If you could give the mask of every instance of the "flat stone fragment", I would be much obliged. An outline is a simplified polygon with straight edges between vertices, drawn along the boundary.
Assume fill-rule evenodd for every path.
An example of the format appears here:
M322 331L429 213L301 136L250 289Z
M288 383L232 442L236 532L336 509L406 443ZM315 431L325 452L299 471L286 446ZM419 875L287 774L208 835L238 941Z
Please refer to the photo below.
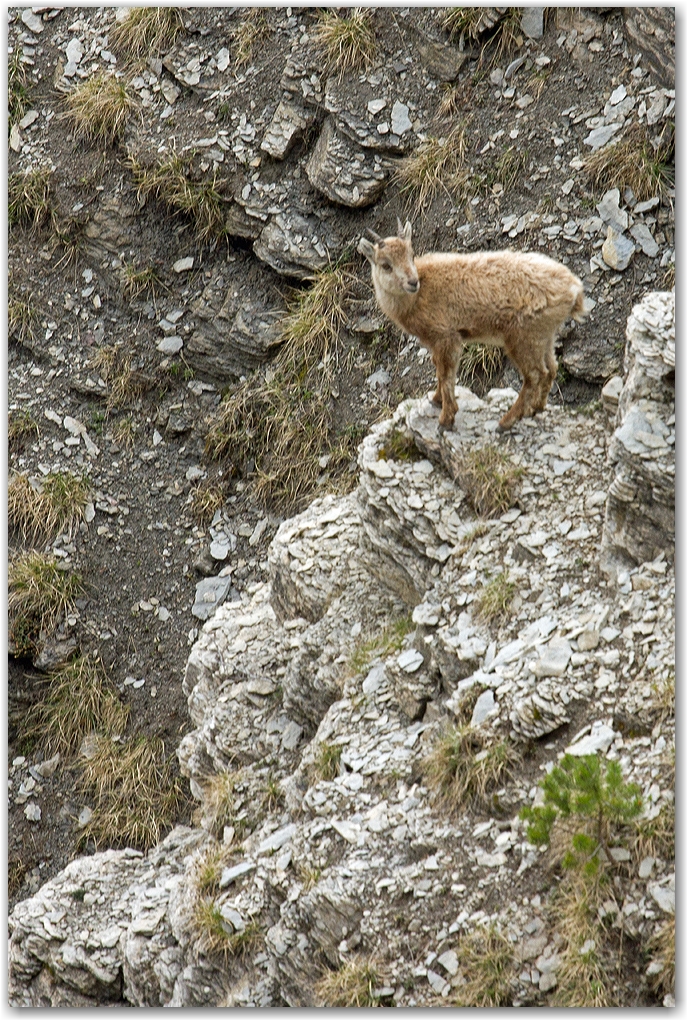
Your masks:
M641 879L646 879L650 877L655 863L655 857L648 856L643 858L639 865L638 876Z
M621 272L628 267L635 251L635 245L626 237L609 225L606 239L603 244L601 251L604 262L611 268Z
M337 130L334 118L330 117L325 122L319 137L306 166L306 172L311 184L332 201L353 208L362 208L374 202L384 189L389 171L373 151L363 149Z
M132 922L129 929L132 933L137 934L152 935L163 918L166 913L166 907L160 907L153 911L147 911L136 917Z
M617 187L606 192L601 201L597 204L597 209L601 218L606 224L611 226L616 230L621 232L627 229L629 220L627 211L619 209L620 193Z
M439 974L428 968L427 977L429 983L435 992L440 995L443 993L444 989L448 987L448 983Z
M470 725L474 727L480 725L496 707L493 691L490 689L482 693L477 700L474 707Z
M41 819L41 807L33 801L32 802L27 803L24 809L24 814L28 821L33 822L39 822Z
M596 753L600 750L603 754L608 750L616 735L615 731L605 724L596 722L592 726L591 733L565 748L565 752L575 756L583 756Z
M314 120L314 114L294 102L287 100L282 100L279 104L270 123L267 128L260 148L275 159L283 160L295 143L303 134Z
M224 868L221 875L219 885L220 889L225 888L242 875L252 870L256 867L256 863L246 860L232 866Z
M565 672L572 653L572 647L565 638L555 638L550 641L541 654L539 660L533 664L532 670L537 677L562 676Z
M192 269L194 264L194 258L190 256L177 260L173 265L173 270L178 274Z
M292 839L296 835L298 828L297 824L292 823L279 829L271 835L260 844L255 852L257 854L264 854L280 848Z
M157 344L156 349L162 353L170 355L178 353L183 347L183 338L175 334L175 336L166 336Z
M593 151L605 145L622 126L622 122L618 122L607 125L604 125L593 129L588 136L584 138L584 144L590 146Z
M444 968L451 976L455 976L458 970L458 957L454 950L448 950L438 957L436 962Z
M630 233L641 248L644 254L651 258L655 257L659 251L659 247L647 225L638 221L630 229Z
M392 107L391 118L391 129L394 134L401 136L407 131L412 128L412 123L409 118L409 110L407 106L399 101L396 101Z
M424 662L424 658L422 654L415 649L408 649L400 654L397 660L399 667L408 673L416 672Z
M283 732L281 741L283 749L290 750L294 750L298 744L303 734L303 728L293 721L290 721L287 725Z
M674 889L656 884L652 884L648 888L649 893L658 905L665 913L675 914L675 893Z
M195 602L192 608L193 615L202 620L208 620L225 599L231 586L231 577L217 577L203 578L196 586Z
M44 24L42 19L35 14L33 12L29 7L22 10L21 19L24 25L34 34L40 34L44 29Z
M521 17L521 29L526 36L533 39L538 39L542 38L544 30L543 19L544 11L544 7L523 7Z

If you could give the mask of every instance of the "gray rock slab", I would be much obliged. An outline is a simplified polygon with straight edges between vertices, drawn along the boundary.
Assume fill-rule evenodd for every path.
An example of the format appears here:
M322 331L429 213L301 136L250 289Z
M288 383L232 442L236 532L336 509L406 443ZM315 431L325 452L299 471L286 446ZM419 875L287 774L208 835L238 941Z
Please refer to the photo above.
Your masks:
M622 122L617 122L607 125L603 125L593 129L584 139L584 144L590 146L593 152L609 142L612 137L622 128Z
M570 660L572 648L569 642L563 638L553 638L541 652L539 660L533 664L532 669L536 677L559 677L563 675Z
M601 201L597 204L597 209L602 220L608 225L612 226L616 231L621 232L627 229L629 220L627 211L619 209L620 193L617 187L606 192Z
M407 106L401 102L397 100L392 107L391 116L391 129L394 134L401 136L412 129L412 123L409 117L409 110Z
M266 130L260 148L274 158L280 160L284 159L295 143L314 121L314 111L290 100L281 100Z
M225 600L231 586L231 577L217 577L204 578L196 586L195 600L192 609L193 615L202 620L207 620L214 614L219 605Z
M298 831L298 827L294 822L279 829L260 843L255 853L258 854L264 854L279 849L288 842L291 841Z
M653 259L659 253L659 247L654 238L648 226L641 222L636 222L630 229L630 233L641 248L644 254Z
M162 353L170 355L178 353L183 348L183 338L177 335L166 336L157 344L156 349Z
M493 691L490 689L482 693L479 697L474 707L470 725L474 727L480 725L495 708L496 704Z
M306 166L306 172L311 184L332 201L353 208L361 208L369 205L377 199L385 187L389 171L386 164L377 153L355 144L348 137L337 130L334 118L330 116L325 122L319 137Z
M606 238L601 249L603 260L609 267L618 271L623 271L628 267L635 251L635 245L623 234L609 225Z
M600 752L604 753L608 750L616 736L616 734L612 728L603 723L595 722L592 726L591 733L565 748L565 752L575 756L583 756Z
M544 7L523 7L521 17L521 27L523 32L528 38L537 39L542 38L544 30L543 18L544 14Z
M223 869L220 879L219 885L220 889L224 889L239 877L254 869L256 865L253 861L245 860L237 864Z

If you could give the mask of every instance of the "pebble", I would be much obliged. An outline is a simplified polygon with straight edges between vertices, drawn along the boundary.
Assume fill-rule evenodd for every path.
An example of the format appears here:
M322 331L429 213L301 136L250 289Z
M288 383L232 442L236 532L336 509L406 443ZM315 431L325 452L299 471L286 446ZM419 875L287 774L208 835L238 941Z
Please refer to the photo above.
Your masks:
M635 251L635 245L621 233L609 226L607 232L607 236L604 242L601 250L603 259L607 266L618 271L622 271L628 267Z
M192 269L194 265L194 257L188 256L175 261L172 268L178 274Z

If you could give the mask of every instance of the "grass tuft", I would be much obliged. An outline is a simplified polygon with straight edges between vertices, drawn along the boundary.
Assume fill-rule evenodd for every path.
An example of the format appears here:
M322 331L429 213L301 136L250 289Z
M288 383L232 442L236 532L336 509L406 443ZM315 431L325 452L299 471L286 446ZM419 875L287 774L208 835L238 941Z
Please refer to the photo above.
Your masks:
M22 59L22 48L18 46L9 58L8 63L8 132L22 119L29 107L31 100L27 83L26 67Z
M269 23L263 11L259 8L247 8L241 15L241 19L238 25L231 33L232 40L235 46L234 61L236 69L241 69L251 62L256 47L267 38L270 33Z
M322 741L319 745L315 759L311 767L311 776L315 781L319 779L326 781L331 781L339 774L340 762L343 749L343 746L339 744L333 744Z
M142 373L132 367L131 358L125 354L123 346L105 345L97 350L89 363L90 367L97 371L107 386L107 407L108 411L126 406L137 400L151 386L151 380Z
M507 8L502 16L494 23L494 8L467 7L449 8L440 21L452 39L458 39L459 43L473 42L484 33L490 33L480 53L479 64L483 62L485 52L489 46L492 50L491 65L496 64L503 56L511 53L515 47L522 42L520 8Z
M8 334L15 337L18 342L29 346L35 339L39 315L34 302L32 293L22 296L10 289L8 296Z
M462 938L457 949L461 976L465 979L457 988L452 1004L458 1007L481 1007L491 1008L511 1005L513 993L511 983L514 967L514 954L513 945L508 938L494 927L484 928L479 927Z
M647 200L657 195L663 197L667 189L675 186L675 151L674 128L672 124L666 124L656 143L646 127L634 122L617 142L610 143L588 157L585 162L585 169L595 187L604 191L617 186L621 191L629 186L639 201Z
M649 984L653 991L663 996L667 994L674 994L675 982L676 930L675 917L672 917L655 932L647 943L647 952L652 958L647 973Z
M105 737L98 739L93 752L81 758L83 771L80 783L82 788L95 798L95 807L89 823L81 830L80 843L92 839L96 847L130 846L141 849L147 849L157 843L176 818L182 798L180 779L173 774L174 758L166 757L163 739L140 736L123 744Z
M357 433L348 430L336 436L333 428L331 402L334 386L334 374L342 349L340 330L346 320L344 305L352 280L348 265L333 265L318 273L310 288L296 291L290 301L280 334L281 348L266 372L257 371L226 396L206 436L205 452L209 458L227 461L231 469L242 470L252 461L256 473L255 494L262 501L282 508L305 504L323 477L324 468L339 485L351 484L352 476L346 472L357 447Z
M324 1007L355 1008L363 1008L380 1006L380 999L374 994L376 987L382 987L384 983L379 968L375 962L358 958L345 962L339 970L326 973L315 985L315 996Z
M167 290L154 267L150 266L138 269L134 261L124 262L122 269L122 286L124 295L129 301L144 297L149 297L155 300L159 290Z
M222 838L224 826L237 826L235 803L235 787L240 777L240 771L235 772L223 772L212 774L205 782L203 792L203 811L208 824L209 831L218 838Z
M556 973L558 982L551 999L552 1006L571 1008L606 1008L616 1005L613 990L614 975L610 972L605 958L604 947L606 940L604 929L598 921L598 909L602 898L606 899L610 891L606 884L576 875L568 880L559 890L555 904L556 930L563 940L560 965Z
M40 430L36 420L32 413L27 409L9 412L8 417L8 442L10 447L20 445L31 438L38 439L40 435Z
M53 171L47 168L9 174L8 183L8 219L10 227L16 225L29 227L35 232L48 222L54 225L56 221L56 213L53 202L53 192L52 187Z
M101 663L97 658L79 657L51 674L46 694L30 709L26 721L26 736L38 738L48 757L57 753L69 757L77 753L85 737L94 733L109 737L120 736L125 730L130 709L119 700L116 690L104 671Z
M523 469L512 464L507 455L494 446L488 445L472 451L462 457L457 465L456 480L465 493L477 515L488 518L501 515L515 504L518 480L523 473Z
M129 449L133 447L136 433L138 427L132 416L128 415L117 420L112 428L112 435L114 442L121 446Z
M67 472L53 472L33 485L26 474L16 473L8 482L8 524L19 531L24 541L35 541L40 535L49 538L60 532L71 533L78 522L83 520L90 490L87 480Z
M312 35L314 42L324 54L327 74L337 73L341 79L347 74L367 68L376 56L377 48L371 10L362 8L352 8L347 15L340 14L335 10L322 10L318 12L318 23Z
M386 437L383 445L379 451L379 459L390 460L398 462L411 462L423 459L424 455L418 448L411 434L398 428L393 428Z
M75 139L84 138L88 141L112 144L120 141L125 129L128 115L136 106L135 95L125 81L118 79L112 74L98 72L75 87L66 97L67 110L66 115L72 125Z
M200 244L228 236L224 208L230 200L225 193L226 186L216 167L209 177L194 181L191 162L174 153L170 157L158 159L153 165L146 167L134 157L129 158L128 164L133 174L140 202L151 196L168 208L172 215L183 215L191 221Z
M675 810L674 803L666 804L656 817L651 819L643 818L634 821L633 854L638 865L644 858L649 856L671 862L675 860Z
M110 34L110 42L115 49L120 48L131 58L146 58L164 53L170 49L184 28L180 11L173 7L134 7L129 10L125 18L116 24Z
M226 960L232 957L241 957L257 948L261 944L263 935L256 921L249 921L242 930L236 931L230 922L223 917L221 907L210 897L203 897L195 902L191 919L191 926L195 939L196 949L199 953L213 957L220 957Z
M459 384L473 388L478 381L483 389L490 389L499 378L503 367L503 353L501 348L494 346L479 344L467 344L463 349L459 365L457 377Z
M50 633L61 619L73 611L75 601L85 590L80 577L62 570L54 557L31 551L20 555L8 564L8 596L9 636L15 647L15 655L26 655L35 652L42 631Z
M223 507L227 494L226 482L215 481L210 479L205 479L195 487L191 494L191 512L194 518L202 525L208 525L217 511Z
M505 616L509 606L516 593L516 584L509 580L507 572L501 572L484 586L476 599L474 604L477 616L486 623L490 623Z
M389 624L378 634L357 644L349 660L349 667L355 675L366 672L371 662L377 658L384 658L391 654L400 650L404 639L414 628L411 613Z
M473 803L489 806L490 800L489 794L512 775L512 767L520 758L510 741L503 740L494 744L488 744L488 735L468 725L450 727L439 738L424 762L425 773L428 783L436 792L439 804L452 815Z
M465 196L470 175L465 166L468 120L464 120L455 125L444 138L428 137L410 154L401 160L394 176L407 205L420 212L427 208L441 189L451 198L458 200Z

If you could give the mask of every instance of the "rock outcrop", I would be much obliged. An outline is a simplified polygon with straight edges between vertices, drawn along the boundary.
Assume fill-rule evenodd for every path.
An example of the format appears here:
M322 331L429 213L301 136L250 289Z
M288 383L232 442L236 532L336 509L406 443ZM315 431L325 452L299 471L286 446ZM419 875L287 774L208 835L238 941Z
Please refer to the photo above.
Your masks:
M482 918L490 917L509 932L524 961L534 931L542 965L513 977L516 1002L542 1005L555 983L556 947L539 909L522 898L522 874L536 867L540 855L527 843L517 809L538 790L515 769L488 802L472 801L452 820L431 793L426 758L447 726L469 722L485 748L506 742L515 749L545 736L549 750L622 756L624 773L643 789L648 819L671 803L672 789L657 784L655 766L670 750L671 724L653 725L655 691L672 670L674 578L664 550L620 577L617 589L598 579L595 566L607 493L599 481L608 474L604 410L581 416L553 407L502 437L494 428L513 392L493 389L483 400L461 389L455 431L439 432L437 410L428 398L402 403L392 418L376 426L360 447L360 485L353 495L317 499L303 514L282 524L269 550L271 581L217 610L192 649L184 683L195 728L182 741L178 757L200 807L200 829L177 829L147 858L131 851L111 851L75 861L32 899L18 905L10 920L10 1001L17 1006L115 1004L183 1006L316 1006L316 982L326 969L383 951L387 962L379 1001L404 1005L440 1004L462 980L452 947ZM671 296L652 294L635 310L628 329L628 375L619 404L623 423L638 399L661 404L666 381ZM522 470L517 504L493 520L477 520L455 478L462 451L495 444ZM196 909L205 896L198 879L209 853L221 862L221 876L210 900L231 933L258 932L244 952L228 957L203 946ZM630 896L671 912L674 876L665 860L632 880ZM510 585L507 609L499 624L479 609L489 584L500 577ZM219 830L209 792L223 776L232 782L232 815ZM631 921L633 937L645 939L660 922L654 910L641 907ZM489 914L488 898L494 885L512 909ZM423 966L407 943L422 944Z
M675 293L652 292L636 305L628 321L625 360L626 377L618 402L617 423L609 449L609 463L614 473L609 489L601 551L602 563L611 571L618 565L636 564L653 559L662 552L670 559L675 553Z

